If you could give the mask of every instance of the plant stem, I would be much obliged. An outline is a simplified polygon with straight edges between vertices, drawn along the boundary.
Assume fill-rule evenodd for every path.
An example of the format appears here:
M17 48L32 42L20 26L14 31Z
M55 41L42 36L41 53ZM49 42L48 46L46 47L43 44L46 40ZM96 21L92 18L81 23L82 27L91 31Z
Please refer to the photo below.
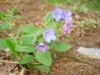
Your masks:
M11 31L12 38L13 38L16 45L18 45L16 38L14 35L14 33L13 33L11 24L12 24L11 20L13 19L9 18L8 19L7 21L3 16L3 18L5 21L5 23L6 21ZM23 55L20 51L20 59L21 59ZM19 59L17 55L15 55L17 59ZM9 16L14 16L12 14Z

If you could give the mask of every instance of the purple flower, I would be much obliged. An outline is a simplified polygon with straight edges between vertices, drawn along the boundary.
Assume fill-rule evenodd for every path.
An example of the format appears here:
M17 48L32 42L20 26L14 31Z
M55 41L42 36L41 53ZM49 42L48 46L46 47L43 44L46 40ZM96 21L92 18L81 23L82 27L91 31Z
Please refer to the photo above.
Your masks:
M44 30L43 35L44 40L48 42L49 43L52 41L50 40L55 40L56 38L55 33L54 35L54 30L48 28Z
M65 34L69 31L72 26L72 23L68 23L63 25L64 32L63 33Z
M52 16L54 18L58 23L61 18L62 20L62 9L60 8L58 8L54 10L53 9Z
M40 51L45 52L46 52L46 51L48 48L47 44L46 46L42 41L41 43L38 43L40 44L36 46L36 50L37 48L38 52L42 52Z
M62 15L62 19L67 23L72 20L71 14L72 15L71 11L67 10L64 10L63 14Z

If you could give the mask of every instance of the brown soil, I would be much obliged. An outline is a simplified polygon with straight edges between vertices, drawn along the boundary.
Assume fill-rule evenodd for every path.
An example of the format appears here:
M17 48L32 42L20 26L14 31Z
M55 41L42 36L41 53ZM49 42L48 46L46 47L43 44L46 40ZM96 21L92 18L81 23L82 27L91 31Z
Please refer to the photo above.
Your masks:
M54 59L53 63L51 67L51 70L49 74L41 73L36 69L37 70L30 70L26 71L27 75L100 75L100 59L94 59L90 58L87 56L79 54L76 50L77 48L82 47L100 48L100 36L99 34L100 28L98 22L100 22L100 15L96 14L93 10L92 13L86 14L80 13L75 11L76 13L73 12L73 26L69 34L71 38L69 39L65 37L67 36L61 36L59 40L67 43L71 45L72 47L69 51L62 53L54 53ZM43 1L43 0L9 0L3 0L5 1L0 1L0 11L5 11L10 8L15 7L17 8L18 14L19 15L23 17L16 19L17 27L16 26L15 30L19 28L21 26L25 24L35 25L36 26L40 26L41 28L42 23L42 19L46 14L49 11L51 11L57 7L59 7L71 9L73 6L66 5L64 6L60 4L61 5L54 5L44 2ZM19 74L21 70L16 66L19 66L15 64L1 63L0 64L0 75L2 75L6 72L7 73L11 72L16 73L18 73L15 75L19 75L18 72ZM80 26L79 23L83 18L87 18L92 20L93 26L90 26L92 25L86 26L88 25L82 26ZM5 60L10 60L9 53L8 53L4 51L0 51L0 60L7 59ZM93 20L91 16L92 15L97 15L98 17L99 18ZM95 28L93 28L94 25L95 26L97 27ZM9 74L4 74L7 75L11 75ZM98 25L99 26L96 26L97 23ZM1 33L0 36L2 35ZM91 12L90 10L89 12ZM75 17L76 16L78 17Z

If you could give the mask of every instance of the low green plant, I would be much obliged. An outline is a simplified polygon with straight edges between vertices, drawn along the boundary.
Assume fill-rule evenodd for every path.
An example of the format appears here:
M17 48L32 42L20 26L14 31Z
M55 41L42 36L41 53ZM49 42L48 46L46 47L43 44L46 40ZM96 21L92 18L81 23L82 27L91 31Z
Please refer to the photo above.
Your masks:
M81 12L87 14L88 14L88 10L90 9L98 11L100 11L100 5L99 7L100 3L100 0L45 0L46 2L54 4L65 4L64 6L66 6L66 4L69 5L73 6L75 7L71 8L71 10Z
M91 9L100 11L100 6L99 8L100 2L100 0L91 0L93 1L89 0L85 0L84 2L88 8L92 8ZM81 2L82 2L82 1L81 0Z
M84 19L79 23L82 25L87 25L91 24L89 19Z
M53 52L57 52L56 51L60 52L64 52L70 49L72 47L64 42L58 41L59 37L60 37L59 28L62 28L63 32L62 35L65 35L70 29L72 25L71 22L72 19L71 14L72 14L71 11L67 10L64 10L64 11L60 8L58 8L52 11L53 12L48 12L46 16L44 17L42 21L43 25L43 28L35 27L37 26L28 25L24 25L18 29L16 33L14 33L13 28L11 24L13 21L12 17L12 13L8 16L6 20L3 18L7 23L9 28L12 30L10 34L13 36L11 37L7 37L0 39L0 49L4 49L3 50L8 48L9 49L11 53L11 57L15 59L15 60L19 62L19 64L24 65L26 65L32 69L36 68L40 70L42 72L50 73L48 72L50 72L50 68L49 68L52 64L52 56Z
M3 30L7 30L9 31L13 28L11 28L14 23L14 20L13 19L19 16L15 15L17 14L17 12L16 8L11 8L13 9L9 9L8 8L7 13L3 12L0 12L0 18L1 22L0 27L1 32Z
M77 1L74 0L44 0L47 2L54 4L74 4L72 3Z

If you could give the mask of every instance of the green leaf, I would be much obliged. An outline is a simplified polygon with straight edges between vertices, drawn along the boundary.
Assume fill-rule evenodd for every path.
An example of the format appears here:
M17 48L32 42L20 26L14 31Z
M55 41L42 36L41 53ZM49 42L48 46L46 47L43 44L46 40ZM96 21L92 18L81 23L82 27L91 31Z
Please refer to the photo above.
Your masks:
M34 65L34 64L29 63L27 64L26 64L29 69L33 70L35 68Z
M3 29L8 29L8 23L6 22L2 22L4 23L0 24L0 28Z
M24 35L20 37L20 41L23 41L23 43L30 44L31 44L31 43L34 38L34 36L32 37L33 36Z
M4 49L8 48L8 47L4 39L0 39L0 49Z
M0 12L0 20L4 20L3 19L6 15L6 13L4 12Z
M27 54L23 56L22 60L17 61L21 64L26 64L32 62L34 62L34 57L31 55L27 55Z
M10 55L11 58L16 59L16 55L12 53Z
M16 8L12 8L11 10L14 15L18 14L17 13L17 9Z
M39 36L41 34L42 30L40 30L38 31L34 33L35 32L28 34L22 35L20 38L20 40L27 44L29 44L33 41L37 41L36 40L37 37L35 36ZM39 39L38 38L38 40L39 40Z
M48 42L47 45L49 49L52 48L53 48L54 44L54 42L52 40L49 44Z
M55 32L56 37L58 40L59 36L59 29L56 28L56 26L52 26Z
M21 27L17 32L17 34L22 33L20 32L25 33L35 33L40 30L42 30L40 28L33 26L25 25Z
M36 52L36 50L33 46L29 45L27 46L18 46L16 47L17 51L22 52Z
M59 42L55 42L54 46L54 50L61 52L63 52L68 50L72 47L71 46L66 44L67 43Z
M42 72L46 72L47 74L51 71L50 70L49 66L43 65L39 65L35 67L37 68Z
M53 25L57 27L58 30L61 26L62 26L64 22L63 21L63 20L58 21L60 22L55 22L55 25Z
M52 60L50 56L50 52L37 52L35 58L36 56L36 60L42 64L49 66L51 66Z
M8 47L13 54L16 54L17 51L15 49L15 44L11 39L5 38L5 41Z
M52 20L52 12L48 12L47 14L43 19L43 21L42 21L44 25L50 24L50 23Z

